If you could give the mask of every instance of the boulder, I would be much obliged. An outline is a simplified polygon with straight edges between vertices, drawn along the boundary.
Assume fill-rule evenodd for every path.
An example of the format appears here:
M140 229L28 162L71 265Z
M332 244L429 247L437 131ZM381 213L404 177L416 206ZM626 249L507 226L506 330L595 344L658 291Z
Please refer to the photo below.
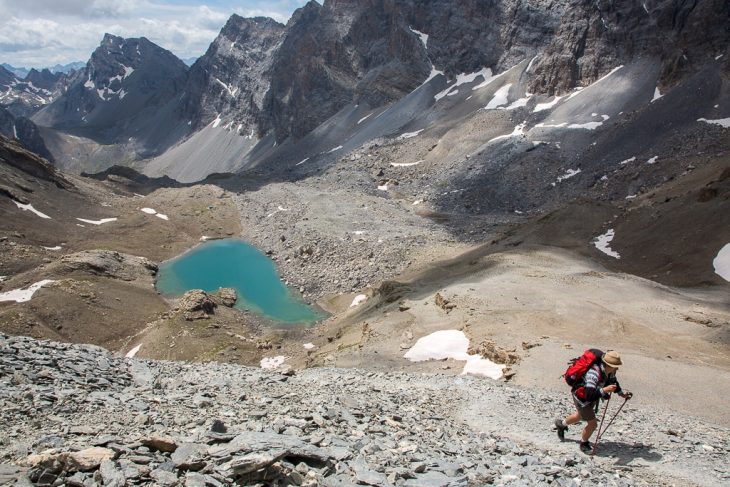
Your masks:
M145 446L160 451L170 453L174 452L178 447L177 443L172 439L168 437L155 436L151 436L141 440L141 443Z
M233 288L221 288L210 296L216 303L216 304L228 307L233 307L237 300L237 291Z
M98 468L102 462L112 460L115 456L115 452L111 449L100 447L94 447L75 452L61 454L59 458L65 466L68 471L89 471Z
M171 459L172 461L178 469L196 471L201 469L205 466L206 446L204 445L193 443L183 443L171 454Z
M213 298L207 293L201 290L192 290L185 293L179 302L179 308L184 314L185 319L189 321L197 319L204 319L213 314L217 305Z

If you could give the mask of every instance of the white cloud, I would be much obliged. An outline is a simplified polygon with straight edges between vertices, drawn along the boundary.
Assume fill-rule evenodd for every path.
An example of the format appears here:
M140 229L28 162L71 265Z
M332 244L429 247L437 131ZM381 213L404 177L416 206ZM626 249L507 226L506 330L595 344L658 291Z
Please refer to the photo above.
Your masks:
M276 1L256 0L214 0L203 3L186 0L0 0L0 11L12 14L0 16L0 61L23 67L41 67L76 61L87 61L106 32L124 37L145 37L181 58L187 58L203 54L233 12L246 17L266 16L285 23L295 9L305 4L307 0L280 0Z

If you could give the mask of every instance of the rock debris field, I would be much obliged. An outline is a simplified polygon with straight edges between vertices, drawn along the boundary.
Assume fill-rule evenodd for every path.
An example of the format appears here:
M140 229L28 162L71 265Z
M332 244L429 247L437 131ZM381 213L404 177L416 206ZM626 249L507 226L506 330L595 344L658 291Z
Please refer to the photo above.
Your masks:
M405 486L529 485L589 486L594 485L728 485L729 430L667 411L647 411L628 406L602 440L597 456L587 456L577 451L577 429L571 428L566 443L560 443L550 426L554 418L569 411L568 398L520 388L505 383L465 376L389 374L350 369L319 368L283 373L218 363L159 362L117 358L100 347L66 344L0 335L0 485L111 486L155 484L164 486L273 485L336 486L340 485Z

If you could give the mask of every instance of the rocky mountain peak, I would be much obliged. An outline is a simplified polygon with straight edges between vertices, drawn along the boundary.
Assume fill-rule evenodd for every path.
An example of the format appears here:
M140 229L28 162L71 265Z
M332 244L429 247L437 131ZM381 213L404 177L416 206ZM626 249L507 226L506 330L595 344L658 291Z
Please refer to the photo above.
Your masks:
M144 37L127 39L110 34L105 34L99 46L92 54L85 68L73 76L73 80L62 98L34 115L34 121L39 125L64 130L105 145L120 143L127 145L126 153L149 154L169 145L168 136L171 131L177 131L173 139L179 140L181 131L172 113L177 109L171 105L177 102L187 79L187 66L170 52L154 44Z
M49 90L53 90L60 79L61 75L57 73L55 74L46 68L39 71L32 67L25 79L37 87Z
M257 132L256 123L263 105L264 97L269 88L269 71L274 53L281 43L285 30L285 26L271 19L262 17L248 18L232 15L207 51L190 69L184 100L185 112L194 127L202 127L217 119L225 122L224 126L251 137L253 132Z

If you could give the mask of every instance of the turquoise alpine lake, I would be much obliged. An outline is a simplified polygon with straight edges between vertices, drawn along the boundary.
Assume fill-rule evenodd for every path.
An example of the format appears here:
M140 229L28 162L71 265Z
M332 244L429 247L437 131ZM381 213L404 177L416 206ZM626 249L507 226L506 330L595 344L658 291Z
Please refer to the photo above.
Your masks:
M221 288L235 288L239 296L235 308L248 309L274 321L285 324L311 324L325 316L295 297L279 278L273 263L267 256L254 247L242 241L230 239L207 242L180 256L164 263L160 267L156 287L165 296L179 296L189 290L196 289L213 292Z

